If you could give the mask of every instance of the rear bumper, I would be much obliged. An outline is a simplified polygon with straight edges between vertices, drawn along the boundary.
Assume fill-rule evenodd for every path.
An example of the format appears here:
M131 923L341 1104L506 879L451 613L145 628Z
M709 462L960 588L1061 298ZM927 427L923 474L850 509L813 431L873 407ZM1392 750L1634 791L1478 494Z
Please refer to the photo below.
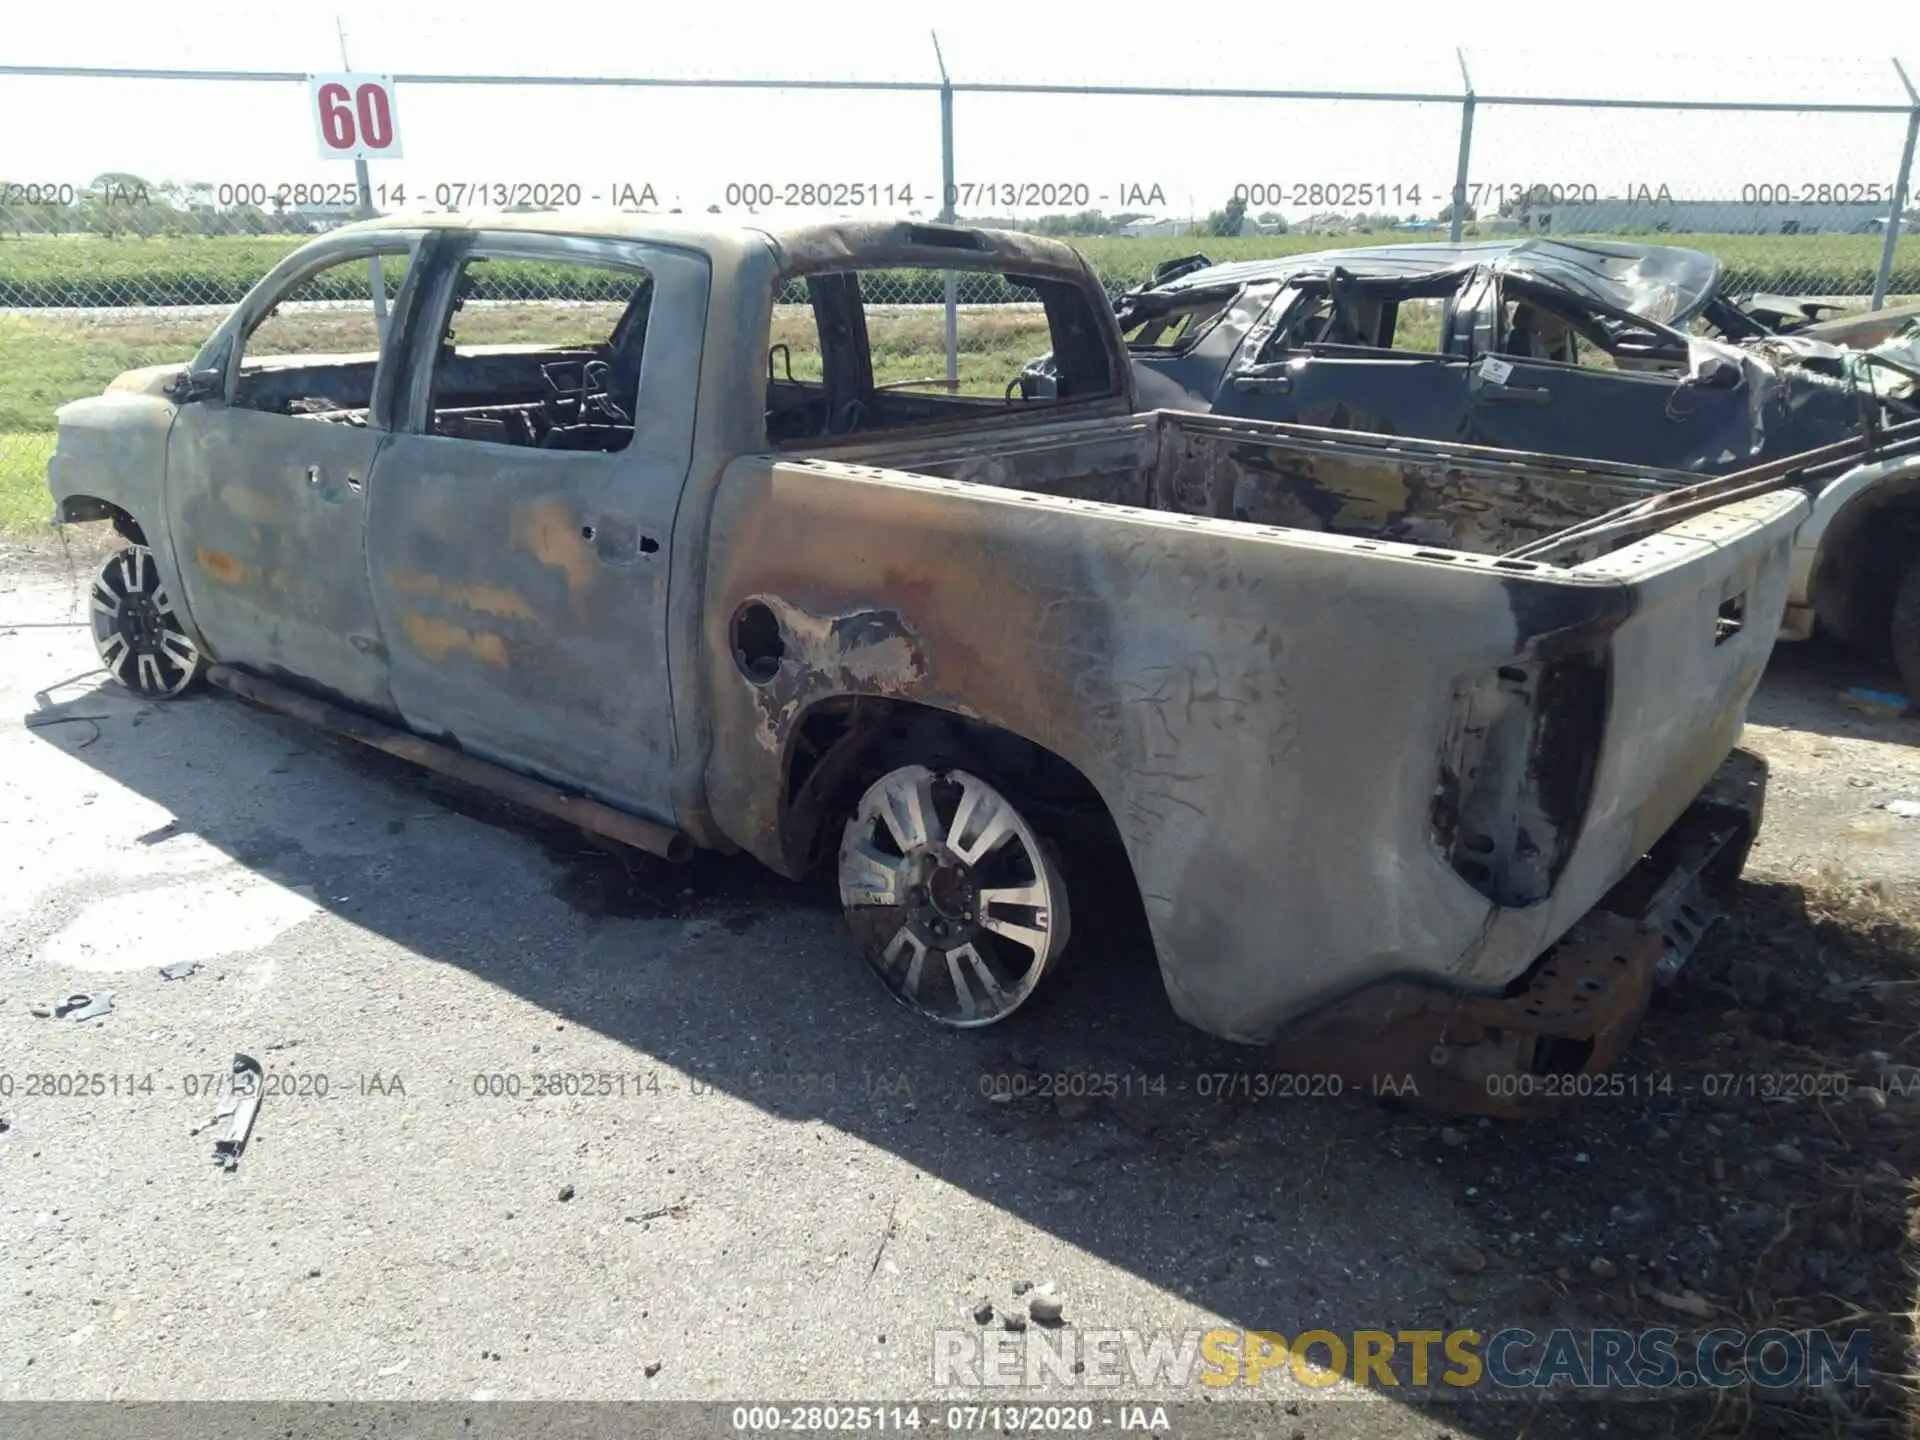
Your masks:
M1763 819L1767 771L1763 759L1736 749L1693 804L1619 883L1527 972L1497 995L1463 993L1426 979L1396 979L1368 986L1310 1014L1275 1037L1274 1063L1290 1072L1333 1074L1370 1094L1394 1094L1426 1109L1517 1118L1546 1113L1575 1098L1615 1090L1605 1076L1631 1043L1655 986L1671 982L1719 912L1719 898L1737 877Z

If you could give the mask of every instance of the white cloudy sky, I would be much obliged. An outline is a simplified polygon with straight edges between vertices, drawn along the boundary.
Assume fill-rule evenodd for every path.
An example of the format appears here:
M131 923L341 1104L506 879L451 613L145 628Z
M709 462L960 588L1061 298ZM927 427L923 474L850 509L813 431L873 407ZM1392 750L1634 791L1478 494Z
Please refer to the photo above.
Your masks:
M1845 0L1809 7L1471 3L1292 5L1221 0L1201 6L1083 7L861 0L811 5L627 6L471 0L456 12L347 1L311 8L98 0L84 7L28 4L9 17L6 64L312 70L338 69L337 13L356 69L367 71L923 80L937 78L931 31L935 28L954 79L1458 92L1454 47L1463 45L1479 93L1906 103L1891 55L1920 79L1920 8ZM940 177L938 102L935 95L448 86L412 84L398 96L405 159L374 166L375 183L405 182L420 197L439 181L566 181L595 194L618 182L652 183L663 204L703 210L732 181L909 184L931 212ZM1364 182L1422 190L1419 211L1433 213L1452 185L1458 106L960 94L955 101L959 181L1086 184L1093 205L1118 210L1122 186L1161 187L1164 214L1204 213L1240 182ZM162 179L280 183L350 178L350 166L319 160L304 85L50 79L0 74L0 179L79 182L110 168ZM1747 183L1892 182L1906 125L1902 116L1756 117L1482 106L1476 121L1473 179L1484 184L1581 183L1607 194L1666 185L1675 196L1726 197Z

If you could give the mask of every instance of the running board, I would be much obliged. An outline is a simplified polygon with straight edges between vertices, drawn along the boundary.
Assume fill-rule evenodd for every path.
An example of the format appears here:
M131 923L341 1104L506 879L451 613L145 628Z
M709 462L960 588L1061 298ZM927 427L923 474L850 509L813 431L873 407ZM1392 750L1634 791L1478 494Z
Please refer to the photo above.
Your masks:
M493 793L512 802L676 863L689 859L694 845L686 833L562 790L430 740L221 664L207 671L207 682L240 697L312 724L414 764Z

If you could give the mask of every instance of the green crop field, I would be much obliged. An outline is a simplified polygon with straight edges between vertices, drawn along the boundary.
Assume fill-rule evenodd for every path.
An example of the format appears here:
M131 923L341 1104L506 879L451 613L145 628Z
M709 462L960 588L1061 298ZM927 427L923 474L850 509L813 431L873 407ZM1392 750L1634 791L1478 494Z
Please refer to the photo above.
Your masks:
M296 236L200 236L139 238L67 235L0 238L0 307L230 304L302 239ZM1869 293L1883 244L1877 235L1787 235L1783 236L1639 235L1628 238L1689 246L1716 254L1726 264L1732 287L1816 295ZM1258 258L1361 245L1434 241L1438 232L1393 232L1377 234L1149 238L1087 237L1074 239L1113 288L1139 283L1162 261L1198 251L1220 261ZM1903 236L1897 245L1892 290L1920 291L1920 237ZM888 298L938 301L937 280L924 296L902 294ZM540 266L520 267L527 279L537 278Z
M58 405L99 391L126 368L188 360L216 323L212 316L159 314L168 306L232 304L279 259L303 242L298 236L112 238L79 236L0 237L0 308L100 307L91 314L0 314L0 530L40 524L47 510L43 473ZM1749 236L1670 235L1630 237L1689 246L1716 254L1727 267L1729 287L1812 295L1867 295L1882 251L1879 237L1868 235ZM1113 290L1140 283L1163 261L1199 251L1220 262L1371 244L1433 241L1436 234L1398 234L1074 239ZM1039 325L1010 317L1004 323L962 331L961 381L969 393L997 393L1023 360L1047 348ZM899 315L874 336L880 381L896 383L944 373L939 325L930 316ZM605 299L605 294L580 289L580 272L518 263L495 267L479 298ZM896 272L868 287L874 298L904 305L939 303L945 288L937 273ZM1899 240L1890 290L1895 296L1920 292L1920 237ZM501 338L538 338L543 326L534 306L500 306ZM977 304L1028 298L992 277L970 277L962 298ZM331 272L324 298L357 299L367 294L364 266ZM330 321L319 315L294 331L317 349L327 348ZM789 326L796 375L808 369L799 328ZM463 321L463 339L484 312L472 310Z

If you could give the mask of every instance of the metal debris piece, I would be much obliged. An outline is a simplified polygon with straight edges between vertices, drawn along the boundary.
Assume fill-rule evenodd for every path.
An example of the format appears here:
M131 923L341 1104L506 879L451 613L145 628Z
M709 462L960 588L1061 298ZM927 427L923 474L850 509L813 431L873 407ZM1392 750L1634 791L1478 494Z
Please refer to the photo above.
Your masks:
M234 1170L247 1145L262 1097L264 1074L259 1062L248 1055L236 1052L232 1065L233 1085L237 1103L233 1111L231 1128L227 1136L215 1140L213 1160L229 1172Z
M181 962L174 964L160 967L160 974L163 979L174 980L187 978L202 969L201 962Z
M39 1018L55 1017L84 1020L106 1015L113 1010L114 991L103 990L94 992L77 992L51 1004L31 1006L32 1013Z
M1839 699L1844 706L1857 712L1878 718L1900 718L1909 707L1909 699L1906 695L1860 687L1853 687L1840 692Z
M83 1007L69 1011L69 1018L79 1021L100 1017L110 1013L113 1009L114 991L104 990L93 994L88 1002Z
M195 1137L219 1124L233 1114L237 1106L237 1100L230 1098L221 1103L220 1105L208 1119L194 1126L189 1132L190 1137Z

